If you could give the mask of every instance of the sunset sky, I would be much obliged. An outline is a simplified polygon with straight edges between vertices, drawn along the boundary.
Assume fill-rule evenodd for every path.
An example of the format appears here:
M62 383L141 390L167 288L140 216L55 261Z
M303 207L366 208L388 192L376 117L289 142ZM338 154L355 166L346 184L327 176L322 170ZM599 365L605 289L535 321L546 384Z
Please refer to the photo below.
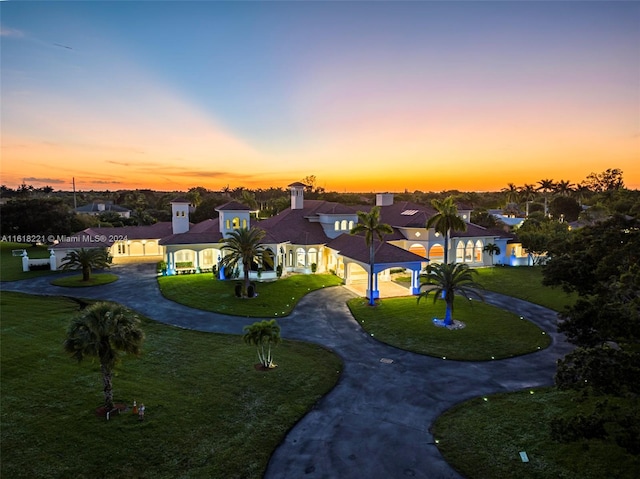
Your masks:
M74 177L78 189L130 189L185 190L196 185L216 190L226 186L254 188L283 187L312 174L327 191L490 191L545 179L582 181L589 173L621 168L627 188L640 189L640 2L399 2L88 2L0 2L1 44L1 183L13 188L22 183L68 190Z

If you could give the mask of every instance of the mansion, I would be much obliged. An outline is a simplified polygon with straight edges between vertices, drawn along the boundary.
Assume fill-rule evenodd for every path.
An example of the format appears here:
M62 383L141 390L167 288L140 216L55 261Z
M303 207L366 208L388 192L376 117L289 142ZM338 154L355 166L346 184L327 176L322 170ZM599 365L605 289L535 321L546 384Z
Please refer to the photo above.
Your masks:
M329 201L304 199L305 184L295 183L290 185L291 206L274 217L262 220L252 217L250 208L234 200L216 208L219 216L193 225L189 220L189 201L179 198L172 201L172 221L146 226L134 226L114 228L89 228L52 247L58 267L68 251L81 248L108 247L115 263L165 261L168 273L215 271L221 279L232 275L219 266L224 253L223 241L231 231L241 228L256 227L266 232L262 241L266 255L270 258L259 272L257 267L250 274L253 279L276 280L279 273L285 276L289 274L335 273L348 285L359 281L366 284L369 271L369 250L363 236L348 233L358 221L358 211L368 211L372 206L352 207ZM391 281L391 271L404 270L411 274L411 294L419 293L419 274L429 261L442 263L444 255L444 240L440 234L426 227L427 220L437 213L432 207L404 201L395 203L393 193L376 194L376 206L380 206L380 221L391 226L394 232L386 235L383 242L375 240L374 291L367 290L367 296L379 297L378 282ZM467 224L466 232L452 232L449 242L449 259L475 267L489 266L495 264L516 265L527 264L527 256L509 234L499 229L487 229L470 222L471 210L459 206L458 213ZM489 242L497 245L501 253L493 256L483 249Z

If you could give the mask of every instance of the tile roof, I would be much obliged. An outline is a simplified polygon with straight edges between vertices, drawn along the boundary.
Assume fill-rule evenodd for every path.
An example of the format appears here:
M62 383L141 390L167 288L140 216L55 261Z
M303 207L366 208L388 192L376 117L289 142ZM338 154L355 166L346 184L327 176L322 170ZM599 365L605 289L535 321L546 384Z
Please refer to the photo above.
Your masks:
M218 218L203 221L190 228L188 232L177 234L170 234L169 236L163 237L160 241L160 245L173 245L192 244L215 243L219 242L222 238L222 235L219 230L219 222Z
M312 214L315 208L311 209L307 208L305 200L305 209L287 209L277 215L267 219L260 221L254 225L267 231L267 236L262 242L274 242L278 243L285 242L296 244L308 245L313 244L324 244L329 240L321 225L318 223L309 222L307 217Z
M369 248L366 243L364 236L346 234L342 234L327 244L327 246L337 251L342 255L365 264L369 262ZM420 262L429 261L422 257L404 249L388 243L375 240L374 243L375 246L374 257L376 264Z
M70 236L71 240L61 242L53 246L53 248L79 248L86 247L111 246L117 238L123 238L127 240L148 239L158 239L172 234L172 226L171 222L161 222L151 225L116 227L94 227L83 230ZM100 238L106 238L108 241L101 241Z
M241 203L235 201L231 201L215 208L216 211L250 211L253 210L249 207Z

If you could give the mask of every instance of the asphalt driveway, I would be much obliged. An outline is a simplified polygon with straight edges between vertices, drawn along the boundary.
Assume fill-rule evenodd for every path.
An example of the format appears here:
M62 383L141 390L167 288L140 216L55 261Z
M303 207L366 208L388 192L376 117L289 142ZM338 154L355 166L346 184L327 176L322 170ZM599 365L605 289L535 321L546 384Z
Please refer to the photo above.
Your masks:
M524 316L544 329L552 340L551 346L539 352L514 358L487 362L464 362L438 359L407 352L378 342L363 331L348 310L345 302L355 294L342 286L315 291L303 298L290 316L278 319L283 337L317 343L331 349L344 360L344 369L340 381L288 434L271 458L265 478L383 479L409 477L440 479L461 477L440 455L429 429L438 416L453 405L476 396L552 384L556 360L572 349L556 331L557 316L554 311L523 301L492 293L484 293L487 302ZM111 271L121 277L118 281L98 288L63 288L49 284L50 276L21 281L1 283L1 290L51 295L73 296L117 301L159 322L202 331L241 334L243 326L255 322L255 318L232 317L193 309L164 299L158 290L154 264L115 266Z

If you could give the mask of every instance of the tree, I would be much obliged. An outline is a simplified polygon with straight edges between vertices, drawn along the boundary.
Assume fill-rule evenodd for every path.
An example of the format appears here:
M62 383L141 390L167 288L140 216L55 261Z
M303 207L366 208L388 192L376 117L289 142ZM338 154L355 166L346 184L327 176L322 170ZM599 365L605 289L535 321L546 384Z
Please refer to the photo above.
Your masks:
M501 189L501 192L505 193L505 198L507 206L510 203L516 203L518 199L518 187L513 183L509 183L508 182L507 187Z
M444 263L448 265L449 237L451 231L466 231L467 226L463 219L458 214L456 206L451 196L450 196L442 200L433 199L431 203L433 207L437 210L437 213L428 220L426 224L426 228L434 228L435 231L443 235L444 239Z
M61 270L82 270L83 281L89 281L91 278L91 273L93 269L102 269L109 268L111 263L112 259L107 249L103 248L83 248L68 252L62 261Z
M269 258L264 255L265 248L260 242L264 237L266 232L260 228L251 227L250 229L246 228L241 228L230 232L228 237L223 239L224 245L221 249L226 252L221 261L222 265L233 270L241 265L243 269L244 277L243 285L241 293L241 297L247 297L247 291L250 284L249 275L252 263L257 263L260 265Z
M432 292L434 293L434 303L440 298L444 299L446 304L446 310L444 322L445 327L453 324L454 298L456 293L460 293L469 299L472 295L484 301L484 297L473 288L479 288L482 286L475 282L473 276L477 274L477 271L471 269L465 264L461 263L447 264L440 264L428 265L426 269L426 274L420 275L422 282L420 289L426 288L427 290L420 293L417 299L418 303Z
M525 202L525 216L528 217L529 215L529 204L535 199L536 195L536 187L530 184L526 184L520 188L520 195L521 199Z
M375 246L374 241L376 237L382 242L384 235L392 233L394 231L390 225L380 222L380 207L374 206L369 213L358 211L358 223L351 229L350 234L354 235L364 233L366 243L369 248L369 303L372 307L375 304L373 296L375 253Z
M113 409L113 390L112 381L113 371L120 358L120 353L139 355L145 336L141 328L139 319L135 313L123 306L111 303L101 302L92 305L83 310L79 316L73 319L67 331L66 338L63 344L64 350L79 362L88 357L95 357L99 359L103 380L105 405L109 410Z
M538 181L539 185L537 189L538 191L542 191L544 199L544 212L545 216L548 216L548 194L553 191L554 191L555 187L555 182L551 179L545 179Z
M16 198L0 206L0 230L3 235L26 235L47 236L72 235L73 231L74 219L77 215L59 198L30 198L26 199Z
M600 192L623 189L624 188L623 175L622 170L615 168L617 169L608 169L600 173L591 172L581 184L585 186L590 190L594 192Z
M269 369L277 367L273 362L272 351L272 345L275 346L280 342L280 328L275 319L260 321L244 327L245 334L243 336L244 343L256 346L257 350L258 360L263 367ZM265 352L265 347L267 348Z
M483 251L488 253L490 255L491 259L491 264L493 267L493 263L494 255L499 255L501 252L500 248L494 243L488 243L484 246Z

